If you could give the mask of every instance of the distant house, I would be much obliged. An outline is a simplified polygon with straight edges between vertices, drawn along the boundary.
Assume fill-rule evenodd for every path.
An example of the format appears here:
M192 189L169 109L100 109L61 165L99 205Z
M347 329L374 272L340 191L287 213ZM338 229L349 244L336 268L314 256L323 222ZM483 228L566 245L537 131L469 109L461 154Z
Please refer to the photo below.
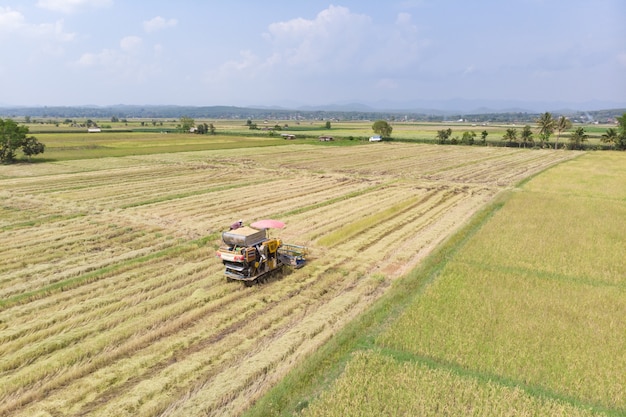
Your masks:
M369 139L370 142L377 142L382 140L382 137L379 135L373 135L375 136L371 136Z
M101 131L101 129L97 127L87 128L88 133L100 133Z
M332 141L335 139L331 136L327 136L325 135L323 136L319 136L319 141Z
M286 140L291 140L296 139L296 136L293 134L288 134L284 133L280 135Z

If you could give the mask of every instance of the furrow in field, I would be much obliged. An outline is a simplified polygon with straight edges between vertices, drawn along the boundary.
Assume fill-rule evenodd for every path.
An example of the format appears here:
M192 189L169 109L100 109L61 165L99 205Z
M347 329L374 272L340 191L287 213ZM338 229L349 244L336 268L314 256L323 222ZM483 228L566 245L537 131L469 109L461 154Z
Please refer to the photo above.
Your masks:
M439 221L449 208L451 206L463 198L462 194L448 191L441 191L433 198L427 200L421 210L407 210L379 223L372 224L369 228L353 238L340 245L341 250L351 253L355 253L355 259L360 259L364 263L371 259L375 260L375 270L383 272L384 276L395 277L399 274L401 268L394 269L398 257L408 259L412 258L414 254L421 250L421 246L407 244L406 242L415 236L419 236L419 241L427 241L430 237L427 232L429 224ZM374 271L370 269L368 273Z
M420 199L417 204L413 205L403 212L398 213L391 218L373 224L361 234L345 244L346 248L362 255L368 255L380 258L387 258L387 252L405 251L410 252L415 249L398 244L405 241L406 237L419 232L422 226L440 215L452 202L458 194L446 188L442 188L431 191Z
M228 311L233 308L246 308L244 303L238 304L232 303L232 299L229 303L224 306L227 309L219 311L219 316L224 317L224 323L230 326L233 318L237 317L238 322L253 323L248 325L253 333L257 333L253 330L258 330L258 321L252 320L252 316L247 317L239 311ZM302 288L297 289L296 292L288 287L283 287L282 296L269 288L266 288L266 294L263 298L265 303L271 303L276 307L285 308L286 304L284 303L291 303L295 295L302 292ZM221 329L221 325L215 319L215 317L207 317L207 322L201 324L205 326L203 332L210 332L216 329ZM339 280L335 280L334 282L326 282L324 286L324 293L329 293L329 289L334 285L336 287L341 284ZM216 346L217 340L213 340L212 342L206 344L214 347L211 350L211 356L215 350L220 351L219 346ZM237 349L238 343L235 343L227 349L223 350L221 354L226 354L233 349ZM308 287L312 284L319 285L319 279L309 279ZM290 309L296 308L295 305L302 309L301 300L298 300L301 302L296 302L293 307L287 307ZM158 342L152 342L149 346L151 350L154 343L161 343L164 335L161 335ZM324 302L318 297L313 298L307 298L312 301L319 302ZM181 353L181 360L187 357L189 352L183 352L184 354ZM232 330L226 333L231 334L237 339L240 339ZM232 325L239 330L241 325L236 322ZM178 344L185 344L183 340L179 340L180 335L177 335ZM199 329L194 329L190 334L198 334ZM171 327L179 329L182 326L178 325ZM226 339L226 337L219 336L218 340ZM277 297L282 297L275 301L270 300ZM231 354L226 355L232 360ZM203 297L202 292L197 296ZM210 360L209 363L214 365L213 361ZM257 302L253 302L253 306L257 304ZM146 344L146 350L149 347ZM282 318L282 315L277 316ZM199 319L196 316L196 321ZM132 312L126 312L129 314ZM167 346L167 342L164 342ZM194 294L196 295L197 290Z
M111 168L104 170L97 170L85 172L68 173L6 179L0 181L5 189L14 191L18 190L22 193L26 194L39 193L49 193L75 189L86 188L100 185L109 179L109 181L118 182L115 180L128 181L137 180L157 173L165 175L177 174L174 169L169 170L158 167L147 165L142 166L134 165L135 166L120 168Z
M150 293L154 290L160 291L161 286L175 285L167 282L166 278L160 277L145 281L132 281L146 273L152 273L160 268L171 275L176 268L180 268L180 262L175 262L172 257L164 256L160 260L150 259L140 262L130 261L125 268L121 265L114 271L105 270L101 273L100 278L62 292L51 293L45 298L10 307L2 312L2 317L11 317L12 323L20 324L19 330L6 327L0 331L0 340L13 340L23 335L42 330L47 330L51 326L57 325L62 326L75 320L89 319L90 316L97 317L96 311L101 308L108 309L121 300L125 303L132 301L137 294ZM44 320L39 316L41 312L50 309L54 310L56 303L70 301L75 301L71 307L46 315Z
M157 332L157 336L153 335L155 329L166 327L170 317L184 315L190 304L198 304L198 300L189 297L195 288L192 283L181 281L174 290L167 292L136 305L119 310L107 317L114 323L113 327L89 326L86 331L84 326L66 330L49 339L46 345L35 344L19 351L16 359L11 354L2 358L3 368L17 366L12 361L26 361L27 367L21 365L8 375L3 376L3 403L10 409L13 397L28 398L32 396L25 391L38 392L43 386L48 390L54 386L62 385L67 379L69 374L73 380L77 373L87 374L113 356L121 355L136 349L144 343L149 343L162 333ZM187 267L178 272L169 274L170 279L176 279L177 275L188 275L197 271ZM202 267L195 265L196 270ZM110 346L116 346L112 351Z
M578 156L577 152L557 153L550 151L533 151L526 155L526 158L520 158L511 160L509 164L504 164L494 167L493 175L505 178L510 185L517 182L562 161ZM482 172L489 173L490 169L486 169ZM539 153L539 155L533 155L535 152Z
M382 260L377 266L377 270L387 276L395 276L403 274L413 266L431 249L439 243L453 231L460 227L470 216L484 204L487 199L493 197L494 191L483 190L476 193L462 192L444 196L439 204L435 205L418 218L413 219L398 231L382 238L373 245L366 248L363 252L364 257L373 257L377 255Z
M302 241L309 242L334 232L346 224L350 223L355 220L381 211L388 207L400 202L404 199L406 191L402 187L398 187L394 185L388 185L377 189L376 191L356 196L347 200L339 201L329 206L326 206L293 216L289 221L298 225L299 229L308 231L301 236Z
M166 388L169 392L178 389L182 398L185 392L195 392L200 384L218 388L213 383L215 379L221 380L229 374L232 380L230 369L260 350L275 352L286 358L294 354L294 346L280 343L283 334L291 333L290 329L306 323L306 330L295 342L300 343L310 337L313 338L326 328L326 323L311 324L311 318L317 316L320 309L338 299L337 294L344 294L345 279L335 273L326 273L315 279L307 279L314 285L308 285L304 288L280 290L260 287L259 292L266 306L251 316L239 322L216 340L209 340L181 353L175 363L156 367L155 372L141 379L134 380L123 390L149 396L154 404L145 404L142 408L148 411L133 408L125 398L114 397L100 410L93 411L93 415L105 415L116 409L126 410L127 415L147 415L166 408L168 404L167 400L160 397ZM341 310L334 310L335 316L329 320L335 322L343 315ZM198 375L194 378L188 378L191 371ZM190 384L181 381L198 381ZM341 300L346 301L348 297L342 296ZM269 364L266 372L272 371ZM145 384L148 379L151 383Z
M233 190L221 190L214 193L134 208L125 212L129 215L140 217L147 222L164 228L185 231L191 235L200 233L205 234L211 231L222 230L239 218L243 219L246 223L278 213L322 202L369 187L371 183L360 181L353 181L342 178L313 178L309 180L303 180L299 178L284 178L265 185L251 186Z
M164 384L169 390L190 389L183 381L205 379L220 370L228 369L229 364L238 362L264 335L281 332L295 321L299 321L303 310L308 311L315 305L326 302L325 297L313 297L306 295L307 291L318 291L314 287L320 284L321 275L318 279L310 278L298 280L296 288L293 282L285 282L281 291L263 286L248 290L247 298L253 297L254 302L245 314L234 310L231 304L214 316L199 321L184 334L177 334L176 339L183 348L174 352L173 357L166 361L160 360L148 369L142 369L143 375L139 378L132 378L106 392L102 392L107 404L105 410L117 408L124 399L117 400L119 392L145 390L144 383L147 379L154 382L151 389L156 390L155 394L162 394ZM155 345L151 345L138 355L153 355ZM241 285L231 284L232 291L241 291ZM194 334L204 334L186 343L187 338ZM99 405L99 400L89 405L90 409ZM196 378L190 377L189 373L199 374ZM168 341L159 340L158 344L163 343L167 345ZM225 320L216 321L221 317ZM163 400L156 395L156 399ZM324 282L329 285L333 282Z
M431 180L440 180L461 182L488 183L496 182L503 185L512 185L516 179L520 179L529 175L529 170L535 171L539 169L543 169L561 160L562 156L553 152L536 150L531 151L517 150L516 153L510 153L500 157L479 161L475 161L425 177ZM568 158L574 156L567 153Z
M30 223L32 227L41 221L56 216L66 216L66 217L84 214L83 210L74 206L65 203L61 204L38 196L29 195L23 196L13 194L13 192L6 192L6 199L2 202L4 210L15 213L13 217L14 221L10 223L7 218L2 220L4 229L10 229L10 225L18 225L23 224L22 228Z
M7 354L39 339L43 340L68 328L80 328L89 323L107 316L107 321L97 328L101 330L114 326L116 322L111 314L130 306L134 307L141 303L158 296L160 297L185 285L195 284L186 277L182 276L174 282L169 277L178 269L185 271L198 262L183 265L172 258L166 257L157 262L148 262L105 276L103 280L87 284L69 291L48 296L46 302L34 302L21 306L14 307L2 313L0 317L11 317L15 327L0 329L0 340L3 344L0 350L5 360ZM216 274L221 269L212 262L203 266L204 272ZM163 275L146 281L139 278L143 275L153 273L158 269L163 270ZM67 301L68 297L74 302L64 310L55 310L55 303ZM51 310L43 320L40 316L41 312Z
M242 358L238 358L225 368L207 378L202 378L191 390L180 396L180 400L169 407L165 414L173 416L196 414L217 415L240 414L250 400L255 398L264 390L285 374L290 367L328 339L341 325L343 320L353 318L378 295L377 284L365 279L360 279L354 274L346 274L348 278L340 292L315 309L309 308L300 314L293 324L269 335L250 347ZM231 377L233 372L239 376L236 380Z
M55 193L50 196L60 200L71 201L78 204L85 204L113 208L154 201L165 200L195 193L203 193L219 187L237 187L236 178L220 178L202 175L188 175L171 178L167 181L162 181L145 178L133 183L123 182L92 187L88 190L74 190Z
M163 235L159 236L160 230L153 228L149 229L135 228L131 225L125 226L114 226L103 224L94 224L92 220L81 219L43 226L45 233L37 233L32 237L22 231L20 238L21 244L17 247L6 251L4 255L7 270L0 284L0 295L5 298L51 284L130 259L145 255L172 246L176 242ZM8 239L13 238L9 234Z

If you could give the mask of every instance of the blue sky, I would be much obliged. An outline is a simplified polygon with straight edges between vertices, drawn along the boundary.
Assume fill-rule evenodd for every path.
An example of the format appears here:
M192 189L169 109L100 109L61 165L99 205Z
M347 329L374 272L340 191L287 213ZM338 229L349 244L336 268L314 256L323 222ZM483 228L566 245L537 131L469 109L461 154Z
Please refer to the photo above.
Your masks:
M406 103L417 100L446 100L450 99L579 103L597 101L626 104L626 0L400 0L396 1L346 0L261 1L245 0L214 1L64 0L0 0L0 105L168 104L191 105L277 105L288 106L355 102L372 103L377 102Z

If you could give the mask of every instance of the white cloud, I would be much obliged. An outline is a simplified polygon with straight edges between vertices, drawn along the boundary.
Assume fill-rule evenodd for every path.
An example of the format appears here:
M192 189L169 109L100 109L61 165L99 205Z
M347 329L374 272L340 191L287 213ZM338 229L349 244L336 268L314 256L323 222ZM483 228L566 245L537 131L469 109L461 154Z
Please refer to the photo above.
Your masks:
M72 13L82 9L93 7L97 8L100 7L107 7L113 4L113 0L39 0L37 4L38 7L53 11L65 13Z
M312 20L300 18L271 24L265 37L270 42L273 52L272 57L274 64L298 69L306 73L317 74L337 73L345 75L387 73L391 70L404 71L411 67L418 59L420 51L428 45L427 41L419 38L418 29L412 21L412 16L407 13L399 13L394 23L385 25L375 22L371 16L353 13L347 8L339 6L331 6L321 12Z
M0 6L0 31L7 32L12 32L18 30L24 26L24 16L19 12L12 9L8 7L4 7Z
M263 65L260 59L250 51L240 51L240 59L236 60L230 60L222 64L217 71L213 71L209 77L216 80L225 77L236 74L243 75L248 78L253 78L256 71L258 71Z
M31 38L39 40L65 42L73 40L76 34L64 31L64 24L62 20L51 23L32 24L27 22L23 15L19 12L7 7L0 7L0 36L4 33L14 36L19 36L27 38Z
M205 80L212 93L233 94L231 90L226 91L226 86L238 85L242 91L253 89L258 97L274 93L268 86L281 85L283 91L308 87L309 91L314 91L320 100L329 100L331 96L339 97L345 92L365 86L373 87L382 92L399 92L401 87L401 80L411 73L421 50L429 44L418 37L418 30L409 13L399 13L395 21L388 23L378 23L370 16L351 12L348 8L340 6L330 6L311 19L299 18L270 24L263 36L269 48L265 51L259 50L241 52L239 57L226 62L217 68L206 72ZM362 93L351 93L353 98ZM251 101L251 96L243 98ZM317 99L311 95L310 100Z
M373 68L374 71L397 72L402 72L408 70L418 61L420 52L429 45L428 39L420 39L417 26L413 23L412 16L408 13L399 13L393 25L376 32L376 37L372 42L372 52L367 57L368 67Z
M142 38L137 36L126 36L119 41L119 48L107 48L103 49L99 52L90 52L82 54L80 58L69 65L71 67L82 72L86 75L97 77L108 77L109 80L129 80L133 82L144 82L150 79L156 74L160 72L158 60L162 47L159 45L155 45L152 50L144 48L144 43Z
M142 22L145 32L149 33L168 28L175 27L178 23L177 19L172 18L167 20L160 16L157 16L150 20Z
M359 57L367 46L368 34L376 29L372 27L372 20L369 16L353 13L347 8L339 6L331 6L318 14L314 20L299 18L284 22L273 23L268 27L269 33L264 36L271 42L275 54L281 57L281 63L308 71L324 73L349 68L355 64L355 60L360 61Z
M123 51L130 52L134 51L141 47L142 43L142 39L140 37L134 36L128 36L123 38L120 42L120 47Z

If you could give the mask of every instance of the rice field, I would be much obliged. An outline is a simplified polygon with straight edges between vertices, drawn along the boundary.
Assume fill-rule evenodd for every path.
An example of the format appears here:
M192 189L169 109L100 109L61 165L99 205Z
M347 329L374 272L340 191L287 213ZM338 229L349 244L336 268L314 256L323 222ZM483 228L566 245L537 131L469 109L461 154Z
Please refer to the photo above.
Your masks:
M376 146L328 147L297 145L141 155L6 166L0 166L0 351L0 415L25 416L139 416L238 415L296 365L380 297L400 275L404 274L494 197L517 182L578 153L503 148L469 148L387 143ZM220 243L220 233L239 217L248 223L265 218L278 218L288 225L279 234L284 241L309 246L312 255L306 267L277 277L265 284L249 287L227 281L214 252Z
M412 296L407 308L391 322L372 332L373 341L369 349L356 349L343 372L332 386L302 412L303 416L449 415L614 416L626 414L626 258L623 251L626 246L626 168L623 153L592 153L560 165L534 177L512 193L501 207L475 233L471 234L441 269L422 279L426 284Z

